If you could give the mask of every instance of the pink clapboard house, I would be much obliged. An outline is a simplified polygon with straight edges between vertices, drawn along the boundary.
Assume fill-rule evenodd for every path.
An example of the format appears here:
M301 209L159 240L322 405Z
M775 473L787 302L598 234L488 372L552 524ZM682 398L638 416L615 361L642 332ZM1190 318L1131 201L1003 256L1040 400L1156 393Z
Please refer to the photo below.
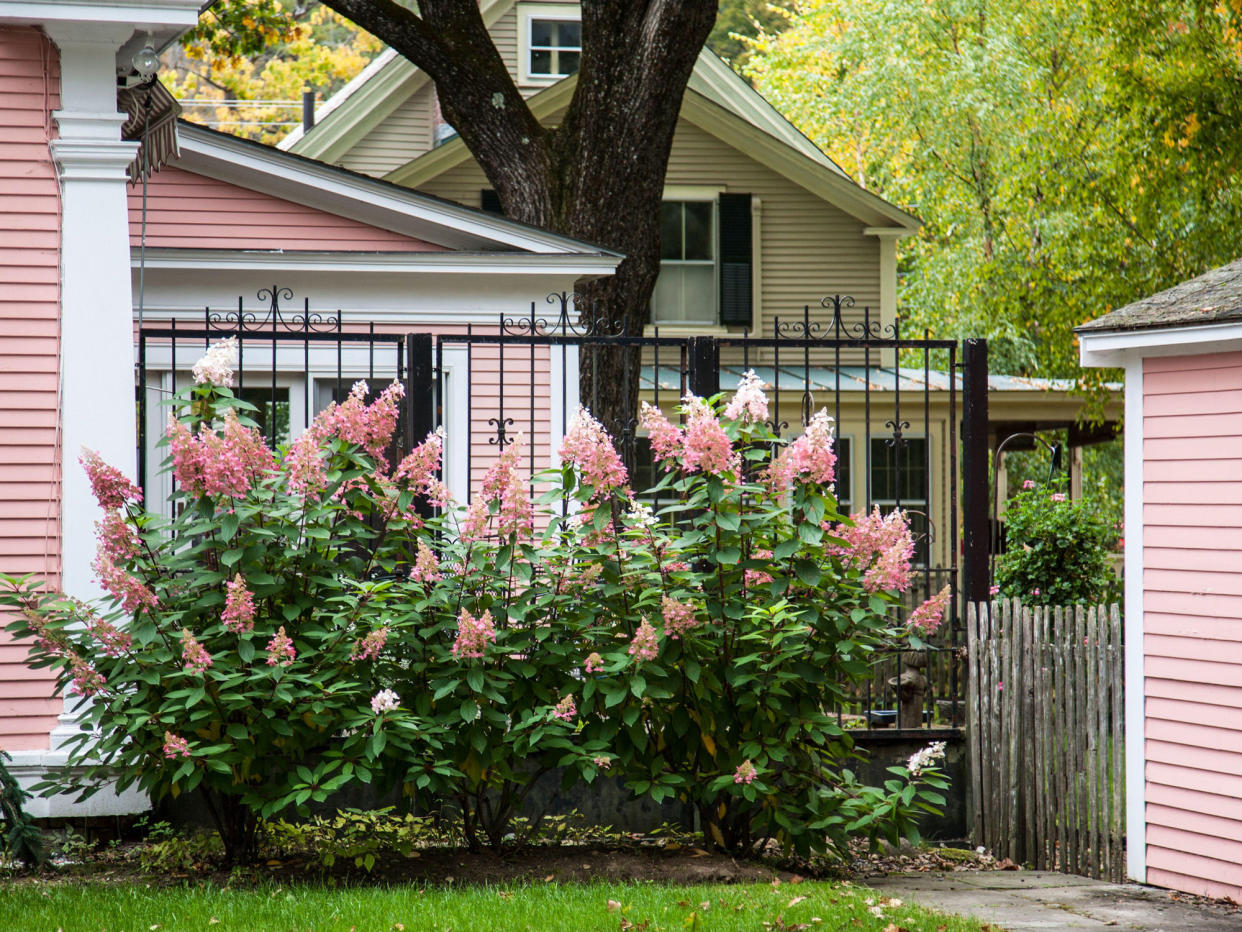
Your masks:
M1242 899L1242 259L1087 323L1078 330L1083 365L1125 368L1125 478L1126 794L1129 876L1136 880L1202 895Z
M144 121L130 112L140 78L133 59L148 43L160 49L197 21L199 0L135 0L128 2L0 0L0 572L42 576L71 594L89 599L99 592L91 570L99 512L76 458L86 446L133 476L136 468L135 337L140 322L201 326L205 307L228 309L268 288L288 288L351 325L398 333L435 332L486 324L591 277L611 274L622 257L592 246L255 143L175 122L175 105ZM77 728L73 709L52 698L51 678L25 666L26 649L0 632L0 747L13 756L11 768L26 785L64 758L60 743ZM253 360L246 365L289 392L292 432L323 403L317 378L365 378L369 363L355 351L306 365L299 346L296 359ZM178 349L151 344L148 390L164 393L180 386L203 345ZM145 798L101 793L79 807L66 798L33 801L35 816L118 814L146 809ZM569 399L549 400L531 444L542 460L553 456ZM450 485L469 487L460 463L471 425L460 422L446 456ZM537 368L547 386L562 380L563 360L549 355ZM151 449L166 414L152 403L145 422ZM149 151L143 160L133 127L145 123ZM473 417L487 418L486 399Z

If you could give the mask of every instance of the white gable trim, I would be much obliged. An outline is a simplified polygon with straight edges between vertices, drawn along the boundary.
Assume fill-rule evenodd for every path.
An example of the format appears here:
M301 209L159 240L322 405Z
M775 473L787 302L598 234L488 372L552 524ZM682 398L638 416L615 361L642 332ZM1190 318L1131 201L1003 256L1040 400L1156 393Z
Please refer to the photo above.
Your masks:
M470 251L520 251L554 254L606 255L607 250L463 206L406 190L347 171L183 123L178 127L182 156L174 165L188 171L363 222L370 225L455 249Z
M1124 366L1131 355L1160 356L1215 353L1242 350L1242 321L1212 324L1194 324L1182 326L1125 331L1079 331L1080 363L1084 366Z

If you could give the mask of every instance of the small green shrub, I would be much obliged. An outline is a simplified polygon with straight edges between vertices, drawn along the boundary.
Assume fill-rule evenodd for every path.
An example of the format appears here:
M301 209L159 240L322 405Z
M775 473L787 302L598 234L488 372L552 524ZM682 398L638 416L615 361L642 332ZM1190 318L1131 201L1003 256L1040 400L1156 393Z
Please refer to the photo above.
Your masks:
M1069 499L1062 483L1041 487L1028 479L1021 491L1009 500L1005 516L1007 532L1007 550L995 563L995 584L999 595L1035 605L1064 605L1111 601L1119 596L1119 587L1110 563L1110 556L1117 542L1116 525L1104 508L1093 502Z

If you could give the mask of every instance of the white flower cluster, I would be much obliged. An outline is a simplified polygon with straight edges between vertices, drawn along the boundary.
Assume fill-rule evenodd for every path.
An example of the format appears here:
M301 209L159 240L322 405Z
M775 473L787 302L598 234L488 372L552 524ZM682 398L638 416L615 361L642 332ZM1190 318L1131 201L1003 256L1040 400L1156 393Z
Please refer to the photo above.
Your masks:
M394 711L399 707L400 701L398 694L394 691L390 689L383 689L374 696L371 701L371 707L373 711L377 715L387 711Z
M238 362L238 342L236 337L230 337L211 346L205 355L196 362L192 369L195 384L209 384L226 387L233 387L233 366Z
M644 527L650 527L657 524L657 520L651 508L637 500L633 500L628 511L628 516L632 525Z
M735 394L726 408L724 415L727 419L754 423L766 420L769 412L767 399L763 390L766 386L752 369L747 371L740 380Z
M945 742L941 741L933 743L910 756L907 763L907 769L913 778L920 776L923 770L932 766L938 761L943 759L945 755Z

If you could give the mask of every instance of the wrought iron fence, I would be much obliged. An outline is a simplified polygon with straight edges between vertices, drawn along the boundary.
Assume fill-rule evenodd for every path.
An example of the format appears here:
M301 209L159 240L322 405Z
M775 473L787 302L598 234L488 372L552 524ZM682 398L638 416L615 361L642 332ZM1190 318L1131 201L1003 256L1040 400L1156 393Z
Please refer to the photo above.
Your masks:
M963 406L977 437L980 408L986 426L986 353L959 375L959 344L903 333L900 320L882 321L840 294L771 321L768 333L744 331L715 336L670 336L658 326L633 334L616 321L581 322L571 294L551 295L546 316L532 302L528 314L436 333L378 333L373 322L353 326L340 315L312 311L307 298L293 315L281 308L294 298L290 290L274 286L259 293L262 310L205 310L200 327L152 326L140 328L138 373L139 475L145 487L151 482L150 451L164 419L150 416L156 399L186 384L191 363L211 341L235 335L241 354L235 391L256 405L259 422L273 447L308 425L316 410L342 397L356 378L403 381L407 391L395 454L401 454L438 426L446 429L444 479L459 501L468 501L491 463L519 432L527 434L530 477L557 463L557 448L577 404L595 409L597 397L580 397L580 372L596 388L600 354L622 350L623 382L637 381L639 398L671 412L687 391L704 397L732 389L749 369L769 385L771 430L780 437L799 434L817 408L827 408L838 428L838 491L843 511L906 509L917 538L915 585L907 596L910 608L948 584L954 592L953 606L930 648L919 657L894 655L878 659L873 676L839 710L843 723L867 728L959 725L962 720L964 631L957 608L961 569L973 559L959 544L959 420ZM625 411L607 424L638 488L654 486L654 465L634 411ZM932 368L934 353L948 360L948 370ZM920 686L911 703L910 684Z

